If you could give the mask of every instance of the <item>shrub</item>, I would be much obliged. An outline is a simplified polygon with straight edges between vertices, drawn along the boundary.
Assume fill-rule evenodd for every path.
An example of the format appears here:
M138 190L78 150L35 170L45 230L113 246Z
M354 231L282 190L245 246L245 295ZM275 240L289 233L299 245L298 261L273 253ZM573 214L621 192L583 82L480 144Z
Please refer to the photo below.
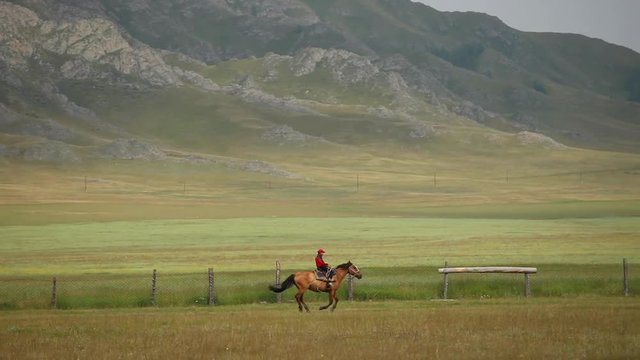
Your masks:
M548 94L548 91L544 83L540 82L542 81L534 81L532 86L534 90L535 90L543 94Z

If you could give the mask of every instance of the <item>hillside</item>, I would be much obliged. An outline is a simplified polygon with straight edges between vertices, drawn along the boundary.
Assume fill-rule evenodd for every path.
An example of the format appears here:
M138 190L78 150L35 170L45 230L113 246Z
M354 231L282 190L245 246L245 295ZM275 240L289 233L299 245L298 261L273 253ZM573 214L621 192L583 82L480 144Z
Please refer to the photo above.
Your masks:
M277 163L293 163L291 149L305 162L351 151L360 156L420 157L423 152L485 154L489 157L530 152L576 147L636 153L640 148L640 105L636 100L640 55L622 47L574 35L522 33L506 26L499 19L476 13L445 13L408 1L373 0L323 1L310 0L220 1L15 0L0 3L0 155L6 159L76 163L109 159L131 159L206 162L290 177Z

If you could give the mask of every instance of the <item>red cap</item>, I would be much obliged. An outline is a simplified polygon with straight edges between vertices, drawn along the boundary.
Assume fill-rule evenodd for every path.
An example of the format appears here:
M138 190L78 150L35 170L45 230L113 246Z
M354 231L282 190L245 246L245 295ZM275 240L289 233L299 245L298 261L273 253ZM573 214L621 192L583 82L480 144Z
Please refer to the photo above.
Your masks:
M324 254L325 252L325 250L321 248L317 250L318 254Z

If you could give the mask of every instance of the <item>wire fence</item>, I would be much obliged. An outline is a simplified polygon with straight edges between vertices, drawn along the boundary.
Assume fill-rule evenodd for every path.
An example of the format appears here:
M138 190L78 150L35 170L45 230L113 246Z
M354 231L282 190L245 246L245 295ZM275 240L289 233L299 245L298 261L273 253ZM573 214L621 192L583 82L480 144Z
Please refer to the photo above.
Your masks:
M72 274L56 276L0 276L0 309L42 309L49 308L68 309L87 308L212 306L239 304L292 302L295 289L279 294L269 291L267 286L276 282L276 271L246 272L214 272L203 268L202 272L178 273L167 273L160 271L130 274ZM548 265L538 266L538 272L530 276L530 291L532 297L629 296L640 296L640 265L629 261L624 267L623 263L607 265ZM359 280L349 276L337 292L340 299L358 301L413 300L444 299L444 280L437 267L426 267L362 269L364 277ZM448 299L474 299L524 297L522 274L463 273L448 275ZM327 302L327 294L308 292L304 296L307 302ZM282 271L282 279L294 271Z
M87 176L74 176L68 179L68 187L76 192L99 194L144 194L150 196L177 196L189 198L200 198L215 197L235 191L250 196L263 196L270 193L274 196L325 195L329 194L342 195L346 193L365 192L372 194L407 194L422 193L426 194L456 192L461 190L485 192L492 188L502 189L506 186L539 186L546 191L552 183L556 187L595 186L619 186L626 183L634 183L638 176L638 168L582 169L578 168L565 171L531 172L506 167L501 169L493 169L477 176L470 176L466 169L427 170L423 172L407 173L392 180L382 179L374 172L336 172L331 179L319 180L297 177L287 178L265 175L264 179L256 181L255 176L230 180L222 178L214 181L210 178L192 177L185 176L182 182L162 181L138 183L129 179Z

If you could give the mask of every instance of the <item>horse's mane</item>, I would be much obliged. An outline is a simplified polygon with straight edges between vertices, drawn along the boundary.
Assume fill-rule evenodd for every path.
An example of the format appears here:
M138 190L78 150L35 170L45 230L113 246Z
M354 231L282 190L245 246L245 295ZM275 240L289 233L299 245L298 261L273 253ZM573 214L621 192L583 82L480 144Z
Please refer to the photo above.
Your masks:
M350 260L349 262L341 264L336 266L336 268L339 268L347 270L352 264Z

